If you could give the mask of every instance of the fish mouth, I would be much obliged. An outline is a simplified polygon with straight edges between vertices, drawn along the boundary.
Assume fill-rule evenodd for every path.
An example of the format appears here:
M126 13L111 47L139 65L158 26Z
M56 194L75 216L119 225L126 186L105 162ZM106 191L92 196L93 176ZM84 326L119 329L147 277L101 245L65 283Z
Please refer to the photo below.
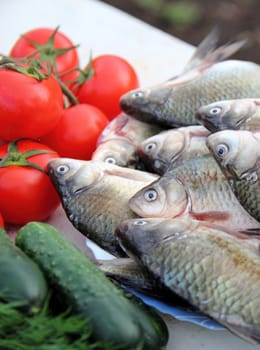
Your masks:
M156 98L156 100L149 101L148 98L147 101L141 100L143 101L137 100L129 100L126 96L122 96L119 102L121 110L130 116L134 117L139 120L150 123L155 123L164 127L165 127L165 121L161 120L160 113L161 115L161 109L167 102L169 98L171 93L171 89L167 89L167 91L162 91Z
M201 112L196 112L195 115L196 121L197 119L199 123L206 127L209 131L213 133L218 131L219 129L213 119L209 120L209 116L205 114L199 113Z
M159 174L163 174L167 169L170 166L171 162L172 161L165 162L167 161L157 158L155 160L154 158L153 165L153 170L157 171Z
M126 102L122 100L120 103L120 106L123 111L127 114L140 120L146 122L154 122L154 109L151 113L148 109L144 108L140 108L139 106L130 105Z
M166 161L159 159L150 157L140 148L141 149L137 149L138 154L140 159L139 160L140 162L141 160L143 164L145 169L148 171L155 171L160 173L160 174L164 172L164 171L168 166L169 165Z

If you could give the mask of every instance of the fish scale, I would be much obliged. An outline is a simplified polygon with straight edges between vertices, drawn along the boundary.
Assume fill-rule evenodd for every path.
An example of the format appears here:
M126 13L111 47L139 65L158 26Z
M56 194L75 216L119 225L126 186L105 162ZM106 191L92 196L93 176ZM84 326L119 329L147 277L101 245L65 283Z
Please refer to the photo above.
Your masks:
M260 200L259 202L260 194L260 169L256 172L257 176L257 179L242 179L238 180L234 179L230 179L230 183L233 190L236 196L241 204L249 213L251 215L260 222Z
M138 225L132 220L122 223L119 228L121 241L124 246L132 249L139 261L144 264L153 275L167 285L171 290L187 300L192 304L227 327L241 336L260 343L260 263L259 256L247 247L243 241L225 232L225 229L216 228L212 225L197 221L184 219L147 219L143 220L143 225ZM151 243L147 244L147 237L152 237Z
M127 203L128 197L125 196L125 189L128 185L128 191L133 194L140 188L140 185L131 187L129 183L126 179L118 179L116 184L120 184L117 188L114 187L115 182L113 180L109 183L110 178L105 181L103 181L92 187L90 187L88 191L71 198L64 206L69 216L71 211L71 215L70 219L79 230L99 245L111 252L117 255L125 255L115 241L115 237L111 233L118 224L120 219L133 218L137 216L128 208Z

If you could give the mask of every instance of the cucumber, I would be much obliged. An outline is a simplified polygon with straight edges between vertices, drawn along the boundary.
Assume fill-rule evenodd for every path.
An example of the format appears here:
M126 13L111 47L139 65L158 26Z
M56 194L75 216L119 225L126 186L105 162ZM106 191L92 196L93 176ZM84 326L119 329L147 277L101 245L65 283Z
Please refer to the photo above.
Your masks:
M18 232L16 238L16 244L37 262L43 270L53 289L63 298L65 303L70 306L72 311L89 319L93 337L96 340L110 341L114 345L122 345L124 349L142 349L142 334L141 329L136 320L129 313L129 302L123 295L120 290L113 285L98 269L87 256L82 253L57 230L49 224L37 222L30 222L21 228Z
M145 304L138 298L129 292L125 291L125 295L132 302L132 306L130 311L136 319L137 319L143 330L144 343L143 350L157 350L164 349L167 344L169 338L169 334L167 326L164 321L156 311L151 307Z
M15 301L21 303L20 309L31 314L37 313L41 308L47 295L48 290L46 281L43 273L35 262L31 259L11 241L6 232L3 228L0 228L0 297L3 302L11 302Z
M124 294L125 292L113 284L98 268L94 263L75 246L70 242L55 228L51 225L45 223L35 222L30 222L20 229L16 237L16 244L38 263L44 272L50 284L66 304L70 306L72 311L89 319L92 330L92 335L95 340L108 341L115 345L119 345L121 349L142 349L159 350L167 343L168 337L166 326L164 322L158 315L154 316L145 305L140 306L141 301L133 300Z

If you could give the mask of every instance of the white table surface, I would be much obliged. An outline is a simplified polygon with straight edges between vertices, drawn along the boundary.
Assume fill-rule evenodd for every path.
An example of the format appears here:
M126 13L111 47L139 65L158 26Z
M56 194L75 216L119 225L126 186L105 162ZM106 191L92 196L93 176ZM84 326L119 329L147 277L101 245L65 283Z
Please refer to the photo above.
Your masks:
M94 56L106 53L117 54L127 59L136 69L142 86L146 86L166 80L180 71L195 49L190 45L142 22L122 12L96 0L0 0L0 52L7 55L19 35L35 27L49 27L54 28L60 24L60 30L69 36L76 44L80 44L79 52L82 68L87 62L91 50ZM170 332L170 337L167 350L227 350L231 349L242 350L259 349L259 346L249 344L227 331L212 331L190 323L177 321L171 317L165 316ZM65 216L62 208L59 208L54 215L50 218L50 222L60 229L84 251L85 239L78 231L74 229ZM95 250L99 258L102 251Z

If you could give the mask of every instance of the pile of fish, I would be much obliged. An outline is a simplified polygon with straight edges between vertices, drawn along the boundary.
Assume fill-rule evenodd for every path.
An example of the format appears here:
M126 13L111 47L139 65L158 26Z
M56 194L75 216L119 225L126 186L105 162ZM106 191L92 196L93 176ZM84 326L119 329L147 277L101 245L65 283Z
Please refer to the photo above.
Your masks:
M152 87L131 91L121 98L122 113L110 123L101 136L92 160L87 161L62 158L53 160L49 164L49 174L61 198L64 209L69 219L76 228L90 239L115 256L114 260L96 262L107 275L123 284L145 292L201 311L244 339L254 343L260 343L260 134L260 66L252 62L227 59L243 45L243 41L236 41L217 48L218 30L213 30L201 43L183 72L165 82Z

